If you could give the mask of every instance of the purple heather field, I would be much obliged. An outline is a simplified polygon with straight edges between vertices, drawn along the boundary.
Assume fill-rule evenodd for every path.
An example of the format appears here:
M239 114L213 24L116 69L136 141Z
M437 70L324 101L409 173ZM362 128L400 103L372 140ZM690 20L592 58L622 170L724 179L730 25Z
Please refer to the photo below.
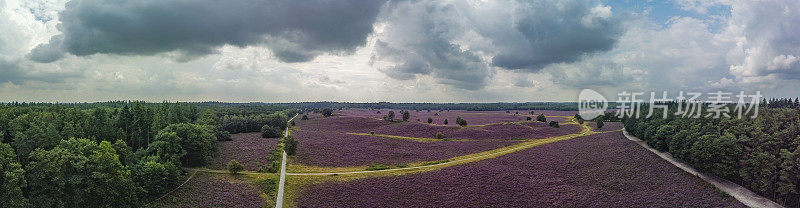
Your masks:
M551 120L562 122L566 120L564 117L551 117L554 116L573 116L578 111L562 111L540 110L534 110L535 115L530 115L530 110L513 110L508 113L505 111L470 111L456 110L444 111L432 110L429 112L426 110L415 111L410 109L410 117L409 121L412 121L427 122L427 118L433 119L433 124L444 125L444 120L448 118L448 126L456 126L455 119L459 116L468 121L468 125L480 125L494 123L512 122L525 121L528 116L535 120L536 115L543 114L548 117L548 121ZM350 109L336 112L338 114L349 116L374 118L379 119L388 114L389 111L394 111L396 119L402 119L399 109L378 109L374 110L364 109ZM519 112L518 116L515 112Z
M267 161L267 157L270 149L276 147L279 139L277 138L262 138L260 133L246 133L240 134L231 135L232 141L217 142L218 151L217 154L211 162L207 166L208 168L222 170L226 170L228 162L233 159L244 165L245 170L255 171L256 170Z
M583 137L544 145L495 158L464 165L450 167L437 171L392 177L360 179L344 183L324 183L307 187L295 201L298 207L745 207L731 197L722 196L713 188L694 176L684 172L634 143L624 138L620 132L612 132Z
M389 164L439 160L489 150L518 143L518 141L495 140L491 141L453 141L421 142L397 139L347 134L348 131L357 132L369 131L368 129L346 125L339 128L329 125L320 125L326 121L340 124L344 121L366 121L385 122L372 119L340 117L335 117L305 121L298 121L298 130L292 133L299 142L297 157L301 164L319 166L354 166L367 165L371 163L378 163ZM372 122L364 122L367 127Z
M209 207L228 207L241 208L264 207L264 200L260 197L261 192L259 187L235 178L244 176L233 176L225 174L218 174L198 173L190 181L167 197L151 204L151 207L184 207L188 208Z
M433 138L437 132L442 132L446 138L459 139L485 140L508 139L538 139L581 132L582 128L577 125L563 125L559 128L553 128L542 122L527 122L519 124L494 124L483 126L471 126L463 127L430 125L413 122L403 122L381 126L372 130L377 134L382 134L411 137ZM370 133L368 131L357 133Z

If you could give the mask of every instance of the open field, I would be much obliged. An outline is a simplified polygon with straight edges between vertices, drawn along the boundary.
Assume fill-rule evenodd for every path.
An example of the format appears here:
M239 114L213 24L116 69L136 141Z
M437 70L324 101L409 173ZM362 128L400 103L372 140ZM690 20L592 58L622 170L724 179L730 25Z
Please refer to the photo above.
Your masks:
M505 112L487 112L455 111L451 112L471 116L485 124L471 124L465 127L437 125L413 121L405 122L391 122L364 115L378 111L350 110L336 112L337 116L296 121L297 125L291 133L301 142L294 162L310 166L330 166L335 167L364 166L375 163L388 165L440 160L494 149L519 143L522 140L538 139L581 132L581 126L565 123L561 128L552 128L541 122L529 121L513 121L509 123L498 123ZM437 132L444 134L445 140L435 138ZM424 112L410 112L413 116Z
M185 207L189 208L206 207L239 207L243 208L260 207L268 207L273 203L274 190L276 186L274 178L274 174L261 176L236 175L209 173L198 172L194 177L181 187L176 190L172 194L150 204L148 207Z
M232 135L231 136L232 141L218 142L218 151L215 157L207 166L207 168L221 170L227 169L227 165L230 160L234 159L245 167L245 170L255 171L267 161L267 152L278 144L279 138L262 138L260 133L245 133Z
M508 207L521 206L548 207L607 207L611 206L632 207L742 207L743 205L713 189L697 178L682 171L635 144L623 138L620 131L587 136L545 145L478 162L445 168L441 170L401 176L357 179L349 182L330 182L307 187L294 202L299 207L383 207L392 206L409 207L475 207L498 206Z
M460 117L468 121L468 125L481 125L495 123L514 122L525 121L528 116L532 117L535 121L535 116L542 114L548 116L548 120L565 121L565 117L570 117L579 112L575 111L562 111L540 110L534 110L534 115L530 115L531 110L512 110L507 113L504 111L480 111L446 110L442 111L432 110L429 112L425 110L416 111L411 109L409 121L412 121L427 122L427 118L433 119L433 124L444 125L444 120L448 119L448 126L456 126L455 121L456 117ZM395 118L401 118L400 109L377 109L373 110L363 109L347 109L349 110L337 111L338 114L356 117L364 117L380 119L390 111L395 111Z

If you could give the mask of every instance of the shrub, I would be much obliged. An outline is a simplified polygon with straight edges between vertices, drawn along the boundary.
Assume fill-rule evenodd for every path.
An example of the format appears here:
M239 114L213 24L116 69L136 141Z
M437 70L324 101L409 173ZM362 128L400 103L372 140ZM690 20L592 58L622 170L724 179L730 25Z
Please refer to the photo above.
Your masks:
M290 125L291 123L291 126L295 126L296 125L295 121L291 121Z
M529 113L530 115L534 115L535 114L534 111L530 111Z
M395 115L394 111L389 111L387 115L385 117L384 115L384 120L391 121L394 119Z
M234 159L233 159L231 160L230 160L227 166L229 172L233 174L237 174L243 170L244 168L245 167Z
M409 111L405 111L402 113L402 117L403 121L407 121L410 117L410 115Z
M508 110L506 110L506 113L510 113L510 111Z
M527 116L526 119L526 121L530 121L533 119L529 116Z
M282 160L282 152L280 148L276 147L272 149L271 149L267 158L267 160L265 164L258 169L258 172L275 173L277 173L280 169L281 164Z
M277 127L272 127L268 125L264 125L261 130L261 134L262 138L270 138L281 137L281 129L275 128Z
M435 135L436 138L439 139L445 139L445 135L444 137L443 133L439 132L438 131Z
M548 125L554 128L559 128L559 123L556 121L551 121Z
M309 120L308 116L307 115L303 115L301 119L302 120Z
M332 116L333 112L332 109L328 108L326 108L322 110L322 114L324 117L328 117Z
M369 171L376 170L383 170L391 168L387 165L378 163L372 163L365 169Z
M445 124L443 125L447 125L448 123L448 119L445 119L443 123Z
M547 119L546 118L543 114L539 114L541 115L537 116L537 121L542 122L546 122Z
M596 124L597 128L600 129L604 126L603 120L605 119L599 118L601 119L597 119Z
M284 152L285 150L288 155L295 155L297 150L297 147L299 143L296 139L292 138L294 137L290 135L288 137L284 138Z
M427 120L427 123L432 123L433 122L432 118L429 117Z
M461 126L462 126L462 127L467 125L467 121L461 118L460 117L460 116L456 118L456 124L457 124Z

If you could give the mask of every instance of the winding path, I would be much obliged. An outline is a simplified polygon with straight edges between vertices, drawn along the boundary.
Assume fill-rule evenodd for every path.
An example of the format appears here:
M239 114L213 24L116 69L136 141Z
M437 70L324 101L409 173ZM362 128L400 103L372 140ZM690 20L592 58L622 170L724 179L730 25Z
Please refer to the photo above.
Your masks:
M623 133L627 139L633 141L679 168L702 179L707 182L715 186L721 190L732 196L739 201L749 207L768 208L781 208L782 206L753 192L748 189L737 184L724 179L719 178L713 175L701 173L687 164L676 160L668 153L659 151L650 147L647 143L630 134L623 129Z

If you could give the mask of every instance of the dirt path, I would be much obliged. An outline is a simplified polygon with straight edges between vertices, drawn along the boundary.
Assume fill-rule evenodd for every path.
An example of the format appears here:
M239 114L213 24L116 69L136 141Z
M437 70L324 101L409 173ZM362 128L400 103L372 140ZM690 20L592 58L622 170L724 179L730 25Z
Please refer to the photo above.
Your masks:
M687 164L676 160L668 153L659 151L650 147L645 142L630 134L623 129L623 133L626 138L633 141L647 149L681 169L689 173L699 177L705 181L712 184L721 190L732 196L739 201L749 207L768 208L780 208L782 206L770 200L760 196L744 187L734 183L709 174L705 174L696 170Z

